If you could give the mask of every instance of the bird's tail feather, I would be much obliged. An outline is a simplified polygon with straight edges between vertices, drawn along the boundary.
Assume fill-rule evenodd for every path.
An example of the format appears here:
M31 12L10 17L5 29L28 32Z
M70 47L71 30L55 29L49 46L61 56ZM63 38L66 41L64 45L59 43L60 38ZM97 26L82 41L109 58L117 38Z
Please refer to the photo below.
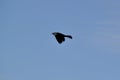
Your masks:
M65 35L65 37L67 37L71 39L72 39L72 36L70 35Z

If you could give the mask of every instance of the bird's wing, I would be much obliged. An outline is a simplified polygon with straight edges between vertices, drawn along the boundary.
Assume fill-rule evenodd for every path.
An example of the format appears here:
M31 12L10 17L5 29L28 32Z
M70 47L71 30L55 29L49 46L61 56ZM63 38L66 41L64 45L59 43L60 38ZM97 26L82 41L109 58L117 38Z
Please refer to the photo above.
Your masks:
M55 36L57 41L59 42L57 43L62 43L64 40L65 42L65 40L64 36L58 35Z
M64 36L69 38L72 39L72 36L70 35L64 35Z

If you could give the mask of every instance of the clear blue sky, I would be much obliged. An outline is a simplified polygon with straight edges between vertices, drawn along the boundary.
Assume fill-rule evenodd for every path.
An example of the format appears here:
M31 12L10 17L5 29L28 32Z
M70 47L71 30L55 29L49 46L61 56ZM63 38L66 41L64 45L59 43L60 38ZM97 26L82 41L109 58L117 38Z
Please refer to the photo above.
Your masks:
M1 0L0 3L0 61L0 80L120 80L120 0ZM68 39L62 44L58 44L54 37L51 33L56 31L72 35L73 39L72 40Z

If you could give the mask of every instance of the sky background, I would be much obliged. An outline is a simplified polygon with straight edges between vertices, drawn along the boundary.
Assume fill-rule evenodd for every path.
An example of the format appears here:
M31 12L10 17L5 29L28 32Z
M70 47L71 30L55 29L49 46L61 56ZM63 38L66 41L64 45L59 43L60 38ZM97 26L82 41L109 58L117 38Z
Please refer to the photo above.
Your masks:
M120 80L120 0L0 0L0 80ZM61 44L58 44L54 37L51 33L56 31L72 35L74 39L66 39L66 41Z

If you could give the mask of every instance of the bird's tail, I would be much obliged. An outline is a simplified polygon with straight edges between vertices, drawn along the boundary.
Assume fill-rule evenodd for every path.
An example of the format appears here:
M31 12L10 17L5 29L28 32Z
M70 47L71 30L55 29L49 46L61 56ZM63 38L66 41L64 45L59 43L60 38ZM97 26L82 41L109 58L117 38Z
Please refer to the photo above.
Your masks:
M67 37L71 39L72 39L72 36L70 35L65 35L65 37Z

